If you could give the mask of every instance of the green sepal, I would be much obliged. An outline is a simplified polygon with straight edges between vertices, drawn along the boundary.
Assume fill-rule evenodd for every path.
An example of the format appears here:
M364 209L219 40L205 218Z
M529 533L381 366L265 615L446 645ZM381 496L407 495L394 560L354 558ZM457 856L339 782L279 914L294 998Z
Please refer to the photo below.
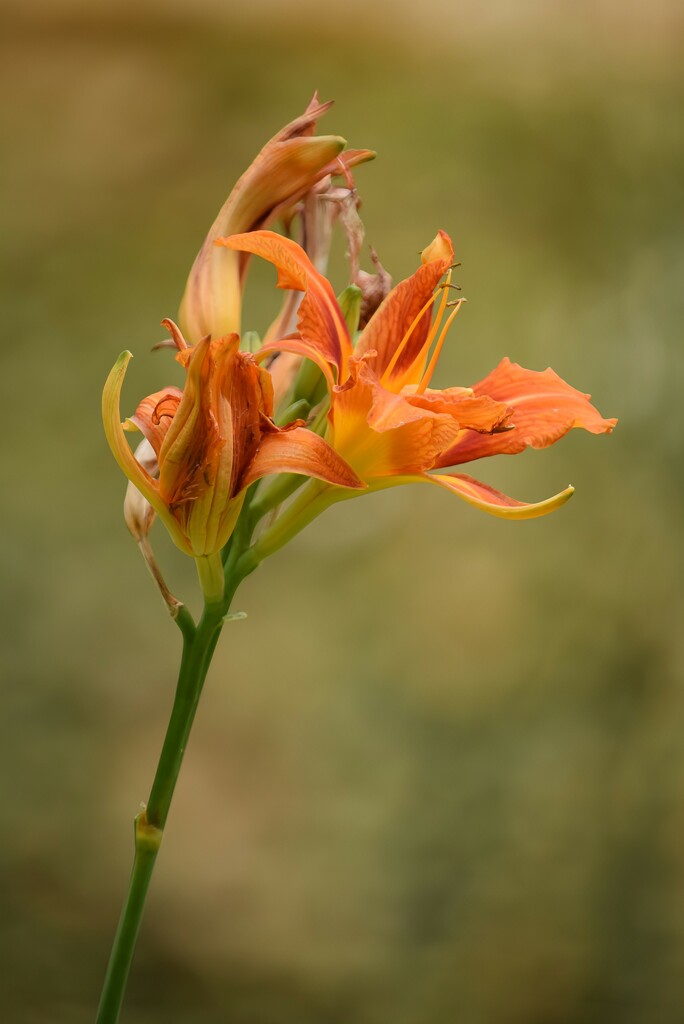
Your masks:
M311 407L315 404L314 397L320 386L321 380L325 385L325 379L321 371L317 365L310 360L305 358L302 362L297 373L292 391L291 400L292 404L305 399Z
M283 426L288 424L297 419L307 419L311 408L309 401L303 397L290 404L281 411L279 410L274 422L279 426Z
M341 293L337 299L340 309L344 317L350 335L353 339L358 330L362 300L362 290L356 285L350 283Z

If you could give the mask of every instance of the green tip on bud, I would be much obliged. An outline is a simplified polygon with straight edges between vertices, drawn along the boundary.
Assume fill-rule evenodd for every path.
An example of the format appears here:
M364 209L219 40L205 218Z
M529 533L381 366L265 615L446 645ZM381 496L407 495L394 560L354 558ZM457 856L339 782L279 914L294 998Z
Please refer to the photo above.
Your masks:
M242 333L240 344L240 350L254 355L261 348L262 340L258 332L253 330L248 330Z

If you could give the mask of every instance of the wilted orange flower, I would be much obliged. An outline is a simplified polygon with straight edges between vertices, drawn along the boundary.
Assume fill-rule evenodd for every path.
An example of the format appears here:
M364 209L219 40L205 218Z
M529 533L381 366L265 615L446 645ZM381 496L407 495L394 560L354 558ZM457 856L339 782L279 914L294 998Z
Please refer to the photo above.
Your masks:
M332 106L332 102L320 103L315 93L304 113L280 130L264 147L236 184L212 225L190 271L180 310L180 325L187 340L194 344L207 335L217 338L232 332L240 332L241 289L248 258L214 246L216 237L264 227L278 218L288 219L295 204L313 188L331 175L345 174L352 167L375 156L371 150L343 150L347 142L339 136L314 134L317 121Z
M364 487L358 476L324 440L297 421L280 430L273 422L273 393L270 375L248 354L239 351L239 337L234 333L212 341L208 336L190 348L173 322L165 321L178 350L177 360L186 368L185 390L170 386L142 400L133 416L121 424L119 407L121 389L131 353L124 351L110 373L103 394L103 417L107 439L119 466L163 521L177 546L197 559L214 554L226 544L239 515L247 486L265 475L282 472L309 475L341 487ZM158 467L158 479L137 460L126 439L124 430L140 430L154 449Z
M450 237L442 230L424 251L419 269L390 292L362 332L355 348L330 283L318 272L302 249L290 240L267 230L220 239L217 243L232 250L254 253L273 263L278 271L278 287L303 291L297 335L265 344L258 358L282 349L314 360L327 379L331 397L327 439L372 491L404 482L429 482L445 488L477 507L504 518L529 518L545 514L565 502L574 491L570 487L541 503L522 503L464 474L433 472L489 455L521 452L527 446L543 449L577 426L594 433L610 433L617 420L602 418L584 394L569 386L550 369L540 373L524 369L504 359L487 378L472 388L431 389L429 385L448 329L461 304L448 302L448 288L454 253ZM432 318L432 305L438 304L437 317ZM446 273L445 288L437 288Z

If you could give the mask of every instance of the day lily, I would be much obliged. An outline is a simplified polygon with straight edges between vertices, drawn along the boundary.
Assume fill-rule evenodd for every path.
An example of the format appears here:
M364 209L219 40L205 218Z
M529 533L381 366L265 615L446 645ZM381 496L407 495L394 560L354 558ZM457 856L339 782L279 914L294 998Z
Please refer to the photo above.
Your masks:
M270 376L250 355L239 351L239 336L232 333L213 341L208 336L190 348L178 328L170 321L164 321L178 350L177 359L187 372L184 390L170 386L143 399L132 416L122 424L119 410L121 389L131 354L124 351L111 371L103 392L103 416L107 440L120 467L165 525L178 548L201 561L218 553L230 537L240 512L247 486L266 475L280 472L304 474L341 487L360 488L364 486L357 475L325 440L296 421L281 430L273 422L273 391ZM156 455L158 478L138 460L127 442L125 431L141 431Z
M317 121L332 106L332 102L320 103L316 93L304 113L282 129L266 144L235 186L215 219L195 260L189 276L180 309L180 325L187 340L195 344L208 334L215 338L240 330L241 291L248 257L214 247L216 237L262 228L280 218L289 219L295 204L315 188L323 186L332 175L348 175L350 168L375 156L371 150L343 150L347 142L339 136L314 134Z
M449 302L450 269L455 256L450 237L442 230L423 252L419 269L390 292L360 335L355 348L331 286L294 242L267 230L223 238L217 243L231 250L256 254L273 263L278 270L278 287L303 292L296 335L265 344L258 358L280 351L294 352L315 362L327 380L331 400L326 437L371 491L402 483L425 482L439 485L486 512L509 519L530 518L548 513L563 504L574 492L571 486L543 502L519 502L464 474L440 472L445 468L493 454L514 454L528 447L545 448L576 426L597 434L611 432L617 420L603 418L585 395L568 385L550 369L541 373L525 369L504 359L483 381L471 388L453 387L436 391L429 386L450 325L462 302ZM325 487L328 501L342 497ZM433 322L432 306L438 306Z

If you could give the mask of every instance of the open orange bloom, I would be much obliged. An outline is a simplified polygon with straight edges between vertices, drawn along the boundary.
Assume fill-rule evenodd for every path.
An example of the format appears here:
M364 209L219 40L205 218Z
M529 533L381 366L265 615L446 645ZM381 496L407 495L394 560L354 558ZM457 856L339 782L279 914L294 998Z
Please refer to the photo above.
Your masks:
M249 355L239 351L239 337L234 333L212 341L208 336L193 347L188 347L176 325L164 320L179 351L177 358L187 371L184 391L170 386L142 400L133 416L122 425L119 410L121 388L131 353L123 352L110 374L103 393L103 417L107 439L119 466L162 520L180 549L196 558L213 555L225 545L239 516L247 486L267 474L282 472L305 474L341 487L363 488L361 479L324 440L297 421L280 430L273 422L273 393L270 375ZM157 457L158 480L137 460L126 439L124 430L141 430Z
M277 266L279 287L303 292L296 336L264 344L258 358L282 349L314 360L327 379L331 395L328 440L371 490L413 481L435 483L485 511L507 518L529 518L545 514L565 502L573 492L571 486L548 500L532 504L519 502L464 474L431 472L493 454L514 454L529 446L543 449L576 426L597 434L611 432L617 420L602 418L586 395L569 386L551 370L532 372L505 360L476 387L433 390L429 386L447 331L461 303L448 303L448 288L437 288L445 274L447 287L454 253L450 237L442 230L424 251L419 269L390 292L361 334L355 349L331 286L296 243L266 230L219 239L218 243L229 249L257 254ZM432 305L439 307L433 320Z

